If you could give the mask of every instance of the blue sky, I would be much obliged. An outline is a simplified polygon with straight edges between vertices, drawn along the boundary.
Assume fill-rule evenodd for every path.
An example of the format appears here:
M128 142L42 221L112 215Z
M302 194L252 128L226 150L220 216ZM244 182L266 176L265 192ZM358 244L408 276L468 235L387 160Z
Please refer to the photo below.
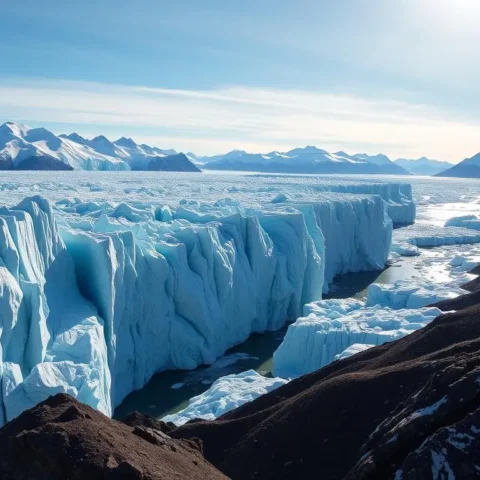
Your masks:
M312 144L331 150L383 152L393 157L425 155L457 162L480 151L480 28L480 3L476 0L416 0L260 1L92 1L26 0L0 3L0 120L15 120L35 126L42 125L58 133L76 131L89 137L101 133L113 138L125 135L160 146L212 155L239 147L254 152Z

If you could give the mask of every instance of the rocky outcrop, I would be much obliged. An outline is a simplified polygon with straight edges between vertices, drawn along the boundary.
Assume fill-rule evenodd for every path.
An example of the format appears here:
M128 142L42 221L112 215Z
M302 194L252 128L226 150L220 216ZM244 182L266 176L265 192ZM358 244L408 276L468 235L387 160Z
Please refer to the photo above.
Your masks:
M456 357L456 361L431 377L424 387L401 403L376 429L362 446L360 459L347 476L347 480L359 480L377 478L402 478L402 480L424 478L475 478L478 474L478 464L480 448L480 360L477 353L465 353Z
M223 475L203 458L202 445L199 440L173 440L162 429L161 423L142 415L130 419L130 425L112 420L102 414L64 394L57 394L24 413L0 429L0 479L33 479L42 480L116 478L152 480L157 479L225 479Z

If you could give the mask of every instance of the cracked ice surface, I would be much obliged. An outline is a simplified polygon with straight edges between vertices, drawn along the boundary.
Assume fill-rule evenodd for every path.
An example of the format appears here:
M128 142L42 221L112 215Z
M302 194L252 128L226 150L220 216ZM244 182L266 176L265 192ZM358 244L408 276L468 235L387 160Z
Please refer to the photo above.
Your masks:
M105 176L72 175L64 184L39 174L41 180L34 184L14 175L0 189L0 201L7 206L0 209L1 373L0 424L54 393L64 391L109 415L129 392L142 387L155 372L168 369L192 369L202 364L211 364L230 347L243 341L252 333L279 328L285 321L299 317L304 304L320 298L334 274L382 268L388 256L393 225L387 214L391 209L378 187L363 185L360 194L331 192L318 182L283 179L276 183L264 180L213 181L184 176L169 183L158 183L161 176L143 177L115 176L103 181L92 180ZM28 188L43 196L22 200ZM390 191L400 193L403 189L391 183ZM356 183L341 187L356 192ZM405 195L402 199L411 211L411 201Z

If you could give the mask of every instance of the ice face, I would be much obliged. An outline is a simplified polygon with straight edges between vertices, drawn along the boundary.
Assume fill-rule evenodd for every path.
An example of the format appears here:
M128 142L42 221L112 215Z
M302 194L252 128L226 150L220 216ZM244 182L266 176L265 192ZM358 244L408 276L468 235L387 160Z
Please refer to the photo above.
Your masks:
M73 261L58 233L54 217L48 203L38 196L23 201L13 209L0 209L0 254L1 362L2 381L1 416L2 422L10 419L54 393L67 392L106 414L111 414L110 388L110 374L107 362L107 351L103 329L103 320L99 317L95 308L81 296L78 290Z
M297 377L314 371L336 360L358 352L352 352L352 345L359 344L373 346L398 339L424 326L442 313L436 308L402 309L398 310L378 305L370 307L357 300L325 300L304 306L304 315L288 328L285 338L273 355L273 372L275 376L286 378Z
M352 298L339 300L335 299L319 301L304 305L302 317L289 327L283 342L274 354L274 374L281 377L298 376L315 370L335 360L345 358L361 350L361 345L368 346L376 345L399 338L425 325L442 312L437 309L426 307L440 301L453 298L466 293L460 286L469 281L471 276L467 272L474 268L480 261L478 246L468 249L461 245L424 252L416 262L416 268L421 279L417 276L390 284L373 284L369 286L366 302Z
M383 268L388 255L392 232L389 204L379 195L344 193L306 187L294 181L288 185L286 196L279 197L278 186L260 183L248 192L234 190L230 184L228 195L219 196L217 183L212 193L201 191L198 198L183 199L174 194L152 201L153 184L111 182L98 184L90 179L77 186L46 181L33 188L48 196L55 206L42 197L28 198L13 206L0 208L1 372L2 376L1 423L54 393L64 391L108 415L128 393L143 386L155 372L173 368L192 369L202 364L211 364L230 347L247 339L251 333L277 328L301 315L303 304L319 299L335 274ZM2 186L6 204L23 191L27 184L18 180ZM82 199L67 196L80 191Z
M366 344L352 344L339 354L335 355L335 360L340 360L351 357L352 356L369 349L370 348L374 347L376 345Z

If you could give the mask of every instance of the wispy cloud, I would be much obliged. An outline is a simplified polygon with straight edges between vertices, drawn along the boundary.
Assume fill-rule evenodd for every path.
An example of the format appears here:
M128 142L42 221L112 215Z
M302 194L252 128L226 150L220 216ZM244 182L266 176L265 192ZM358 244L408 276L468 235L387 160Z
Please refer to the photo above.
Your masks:
M351 151L384 152L393 157L426 155L443 159L458 161L480 150L480 121L460 118L426 105L406 103L390 99L373 100L347 95L334 95L320 92L235 86L210 90L182 90L49 80L0 79L0 115L5 119L14 119L33 124L52 125L67 132L74 129L84 134L130 135L140 141L208 154L222 152L234 148L243 148L253 151L284 149L305 144L313 144L333 150L344 149Z

